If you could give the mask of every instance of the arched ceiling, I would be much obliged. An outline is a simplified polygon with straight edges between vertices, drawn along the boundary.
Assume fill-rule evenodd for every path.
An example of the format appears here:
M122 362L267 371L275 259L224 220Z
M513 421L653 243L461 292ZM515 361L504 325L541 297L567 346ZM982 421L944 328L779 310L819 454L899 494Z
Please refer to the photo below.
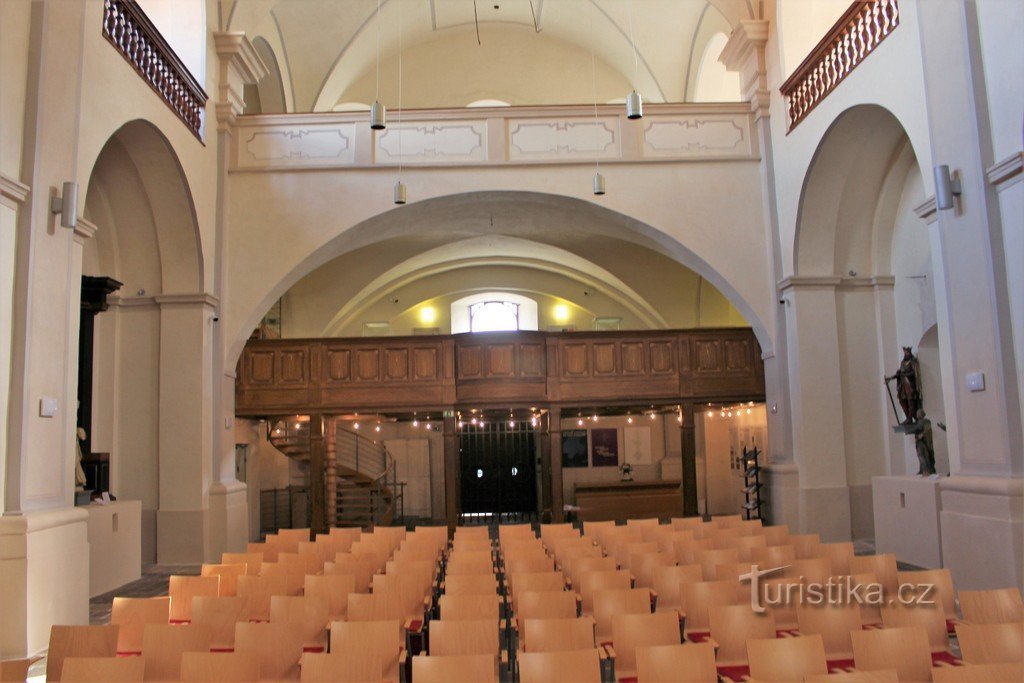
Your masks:
M755 16L751 0L476 0L382 0L379 21L376 0L221 0L219 19L223 30L243 31L251 38L263 35L275 49L296 111L323 111L366 94L356 84L369 78L375 81L378 34L382 58L382 85L396 78L396 68L388 60L398 54L400 17L402 28L402 54L429 61L439 75L450 76L444 55L463 70L509 67L504 61L520 62L531 79L565 80L565 88L553 95L544 90L532 95L540 101L518 101L513 104L564 104L593 99L589 57L593 48L598 65L598 100L626 97L611 85L618 79L635 84L648 102L684 101L693 84L688 84L708 40L717 32L728 33L739 20ZM541 69L528 62L533 52L564 56L560 62ZM415 88L406 83L406 107L437 106L432 100L426 105L417 104ZM450 79L439 78L423 87L443 90ZM465 107L456 92L444 106ZM501 82L495 82L492 97L504 100ZM635 62L629 39L631 20L637 51ZM475 6L482 46L477 45Z

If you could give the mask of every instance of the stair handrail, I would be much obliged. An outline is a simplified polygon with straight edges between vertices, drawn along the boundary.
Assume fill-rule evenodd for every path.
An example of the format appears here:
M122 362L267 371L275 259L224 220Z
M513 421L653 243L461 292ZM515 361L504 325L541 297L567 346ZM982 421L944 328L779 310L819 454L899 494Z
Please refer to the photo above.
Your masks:
M364 436L356 431L339 425L337 431L350 436L351 450L345 450L343 439L335 439L335 467L342 466L371 478L369 486L371 501L371 519L375 525L381 524L383 520L394 517L398 501L403 495L397 480L397 467L395 459L384 443ZM377 505L378 501L384 504L378 511Z

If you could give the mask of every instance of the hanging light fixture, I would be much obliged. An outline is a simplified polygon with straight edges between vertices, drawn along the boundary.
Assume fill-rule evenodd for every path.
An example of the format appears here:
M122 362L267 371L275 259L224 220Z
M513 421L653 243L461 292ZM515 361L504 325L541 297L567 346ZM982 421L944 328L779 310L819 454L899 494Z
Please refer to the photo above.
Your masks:
M593 102L594 129L595 137L598 133L598 116L597 97L596 74L596 61L594 45L594 37L593 14L596 8L590 12L590 26L591 42L590 40ZM606 191L605 177L600 173L600 155L599 150L595 159L595 174L593 178L593 194L597 196L605 195Z
M386 108L380 101L380 59L381 39L380 0L377 0L376 18L377 28L376 71L376 93L375 100L371 106L370 113L370 127L374 130L382 130L386 128Z
M403 139L402 117L403 103L403 85L402 81L403 71L403 59L402 54L403 50L402 39L402 23L401 4L399 4L398 27L399 40L398 51L398 126L399 162L398 179L395 184L393 202L397 205L403 205L407 203L407 193L406 186L402 183L401 179L403 168L403 149L402 145Z
M633 89L626 98L626 102L627 118L633 120L642 118L643 114L642 107L642 98L636 88L638 79L638 55L634 39L633 31L632 10L632 0L627 0L629 28L629 36L634 58L634 70Z

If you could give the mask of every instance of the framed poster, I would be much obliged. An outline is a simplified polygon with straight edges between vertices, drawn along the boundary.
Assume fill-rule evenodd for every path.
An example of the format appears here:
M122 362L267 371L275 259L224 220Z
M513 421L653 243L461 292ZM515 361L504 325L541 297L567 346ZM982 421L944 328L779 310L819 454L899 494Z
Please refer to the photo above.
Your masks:
M640 464L652 464L651 447L651 431L650 427L644 426L640 427L626 427L624 430L624 448L625 462L633 465Z
M618 430L614 428L605 428L603 429L592 429L590 433L592 453L592 467L618 467Z
M588 466L588 443L586 430L568 430L562 432L562 468L584 468Z

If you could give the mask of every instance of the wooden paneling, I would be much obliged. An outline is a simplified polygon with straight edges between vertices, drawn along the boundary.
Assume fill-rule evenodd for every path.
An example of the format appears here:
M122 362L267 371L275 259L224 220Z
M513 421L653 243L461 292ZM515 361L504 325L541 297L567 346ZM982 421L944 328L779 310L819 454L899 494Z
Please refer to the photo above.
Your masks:
M249 342L239 362L236 386L236 412L241 416L413 407L440 407L470 402L481 406L512 403L596 405L651 401L756 399L764 395L763 367L757 342L749 328L703 329L691 330L628 332L557 333L529 332L373 339L269 340Z
M679 517L683 509L683 502L679 481L645 483L637 482L623 483L615 482L599 484L589 483L577 483L574 488L575 503L580 509L580 519L584 521L598 521L657 517L662 518Z

